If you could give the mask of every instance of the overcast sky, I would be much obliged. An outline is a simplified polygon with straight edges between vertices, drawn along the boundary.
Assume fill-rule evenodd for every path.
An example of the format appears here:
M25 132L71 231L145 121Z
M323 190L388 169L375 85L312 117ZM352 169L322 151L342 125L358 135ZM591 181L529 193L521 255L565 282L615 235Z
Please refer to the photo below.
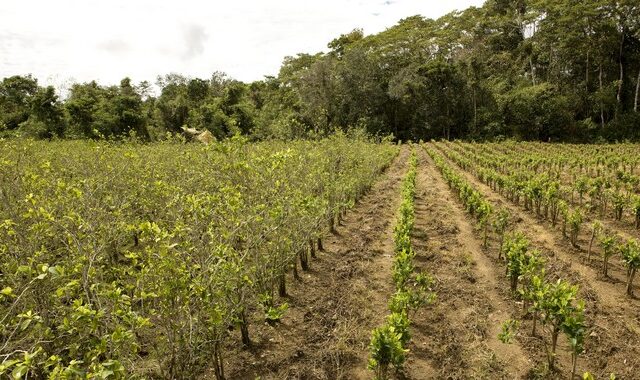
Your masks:
M215 71L223 71L234 78L246 81L261 79L265 75L275 75L284 57L302 52L314 53L325 50L327 43L334 38L355 28L362 28L366 34L379 32L395 24L399 19L418 14L428 17L436 18L453 10L482 5L483 0L326 0L320 1L286 0L8 0L0 0L0 78L12 75L31 73L44 83L58 85L70 79L76 81L98 80L101 84L114 84L127 75L137 82L143 80L154 82L157 75L175 72L189 76L207 78Z

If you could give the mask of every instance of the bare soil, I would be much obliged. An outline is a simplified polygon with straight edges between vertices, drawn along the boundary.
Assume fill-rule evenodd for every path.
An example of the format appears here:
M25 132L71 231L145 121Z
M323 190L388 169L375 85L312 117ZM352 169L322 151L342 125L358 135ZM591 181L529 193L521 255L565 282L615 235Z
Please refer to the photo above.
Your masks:
M416 199L416 220L412 241L417 254L416 267L434 277L437 300L411 316L412 325L408 359L402 372L393 374L394 379L567 379L571 364L568 345L562 337L559 346L559 371L550 374L545 372L544 329L540 328L536 338L530 335L531 324L514 295L510 293L503 262L497 259L497 238L492 235L486 248L473 220L464 210L456 194L449 189L432 161L422 148L414 146L419 157ZM407 169L407 162L411 147L404 146L398 156L369 192L343 219L336 232L323 240L324 249L311 262L311 271L301 272L301 282L288 277L288 297L279 301L288 303L290 307L280 324L273 327L254 321L251 328L252 346L247 349L232 344L225 359L227 379L372 379L372 373L366 369L371 330L383 323L388 313L387 305L394 288L391 275L393 256L393 230L401 197L400 186ZM466 172L465 177L496 207L506 207L515 217L514 227L527 233L535 247L541 250L547 260L547 271L552 278L564 278L580 285L580 297L586 301L588 329L586 351L578 361L578 374L589 370L600 379L616 373L618 379L638 379L640 371L640 302L625 297L620 265L614 265L612 279L600 279L598 265L584 262L584 249L573 249L560 231L511 203ZM509 319L525 319L512 345L501 343L497 338L501 323ZM589 231L582 231L579 245L584 246ZM463 173L453 162L448 162Z
M507 379L524 378L531 368L532 363L527 354L518 344L509 345L501 343L497 337L502 322L510 318L516 306L504 292L505 286L501 280L504 276L484 254L479 240L469 219L442 179L436 168L422 149L418 148L419 161L417 178L416 217L413 245L417 253L418 266L436 279L437 302L421 310L412 319L414 324L412 344L407 368L408 378L419 379ZM426 360L430 366L430 372L424 370Z
M547 259L547 271L552 276L568 280L580 286L580 297L586 301L586 312L589 332L585 343L586 351L580 358L578 364L579 373L586 371L593 373L597 378L608 378L610 373L615 373L618 379L638 379L640 371L640 303L638 299L633 299L626 296L621 265L612 258L611 277L603 278L596 258L591 264L584 260L584 247L588 245L588 232L584 227L579 239L579 244L582 248L573 248L567 238L563 237L561 231L512 203L483 183L470 173L465 172L452 161L446 160L450 165L464 174L466 179L472 184L495 206L508 209L515 219L514 228L526 233L536 248L540 249ZM561 363L563 367L569 364Z
M406 173L409 149L404 146L399 155L379 180L352 210L348 212L336 229L336 233L323 240L323 251L317 253L317 258L310 261L311 271L301 273L302 281L296 282L292 277L288 279L288 297L281 301L290 304L281 324L271 327L257 322L252 329L253 346L249 349L237 350L227 357L228 379L369 379L372 373L366 369L371 330L383 322L387 313L387 304L393 291L391 268L393 253L393 229L401 198L400 187L401 181Z

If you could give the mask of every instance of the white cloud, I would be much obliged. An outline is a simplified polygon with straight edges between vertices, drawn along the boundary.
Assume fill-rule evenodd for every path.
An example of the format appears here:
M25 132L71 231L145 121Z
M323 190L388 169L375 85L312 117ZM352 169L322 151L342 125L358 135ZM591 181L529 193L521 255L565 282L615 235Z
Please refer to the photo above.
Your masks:
M205 28L200 25L190 25L185 28L184 33L184 37L185 41L186 49L184 56L185 59L191 59L198 56L202 55L205 49L205 44L208 38Z
M355 28L363 28L366 34L379 32L395 24L399 19L417 14L429 17L438 17L452 10L481 5L484 0L450 0L446 2L417 0L326 0L319 2L292 0L245 0L223 1L175 0L170 1L148 0L59 0L1 0L0 5L0 77L31 73L44 82L53 82L68 78L84 81L96 79L102 83L117 83L126 75L137 81L147 80L153 81L157 75L176 72L191 76L209 77L211 73L218 70L227 72L230 76L247 81L259 79L266 75L275 75L284 57L302 52L312 53L324 50L330 40Z

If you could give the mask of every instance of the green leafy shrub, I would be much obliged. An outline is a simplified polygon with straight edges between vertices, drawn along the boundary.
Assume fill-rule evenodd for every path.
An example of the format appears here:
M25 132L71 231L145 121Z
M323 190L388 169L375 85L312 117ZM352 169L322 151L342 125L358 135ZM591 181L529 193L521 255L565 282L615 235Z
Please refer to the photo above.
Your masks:
M406 359L406 351L403 347L401 339L402 335L396 332L392 326L386 325L373 330L371 342L369 347L370 355L368 363L368 368L374 371L374 378L378 380L384 380L388 379L390 366L398 369L402 367Z

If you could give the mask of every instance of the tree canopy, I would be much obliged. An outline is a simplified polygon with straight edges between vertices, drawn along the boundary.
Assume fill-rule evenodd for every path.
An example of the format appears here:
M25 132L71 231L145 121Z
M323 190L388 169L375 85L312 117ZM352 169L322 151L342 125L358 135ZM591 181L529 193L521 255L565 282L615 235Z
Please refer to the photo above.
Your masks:
M299 54L285 58L277 76L250 83L236 81L221 73L214 73L209 79L189 78L175 73L158 78L156 97L147 81L135 86L127 77L117 86L101 86L94 82L75 84L64 101L60 101L52 89L40 87L32 76L5 78L0 84L0 134L19 134L47 138L56 137L117 138L132 134L145 139L162 138L167 132L178 133L184 126L209 131L219 140L238 133L260 138L294 138L326 135L337 129L361 128L372 134L392 135L401 140L441 138L489 139L511 137L526 140L559 141L593 141L598 138L615 140L640 138L640 4L631 0L487 0L483 6L450 13L436 20L415 16L406 18L381 33L366 36L359 28L329 41L327 52Z

